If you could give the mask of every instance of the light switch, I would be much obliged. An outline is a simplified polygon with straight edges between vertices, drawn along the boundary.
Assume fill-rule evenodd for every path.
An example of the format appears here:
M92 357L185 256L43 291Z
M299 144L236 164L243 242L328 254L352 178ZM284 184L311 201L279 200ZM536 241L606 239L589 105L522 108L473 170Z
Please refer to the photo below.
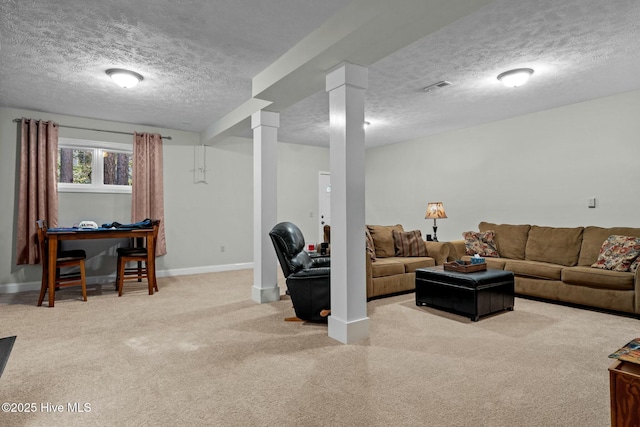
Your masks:
M588 201L588 207L591 208L595 208L596 206L596 198L589 198Z

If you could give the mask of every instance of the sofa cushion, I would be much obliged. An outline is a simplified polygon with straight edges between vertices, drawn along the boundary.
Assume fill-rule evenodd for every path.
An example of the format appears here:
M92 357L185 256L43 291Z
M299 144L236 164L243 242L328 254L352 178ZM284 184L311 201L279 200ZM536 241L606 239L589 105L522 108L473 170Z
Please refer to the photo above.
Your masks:
M463 232L462 235L465 240L465 247L466 255L473 255L477 254L484 257L500 257L494 238L495 234L494 230L488 230L483 232L477 232L471 231Z
M595 263L591 265L591 267L621 272L627 272L631 271L631 267L634 262L640 255L640 238L629 236L611 235L603 243L600 250L598 258Z
M396 275L405 273L405 266L402 260L394 257L386 257L384 258L378 258L375 263L372 264L372 277L382 277Z
M366 228L365 227L366 251L367 253L371 259L371 261L376 261L375 245L374 244L373 239L368 229Z
M520 225L498 224L483 222L479 223L479 231L483 232L493 230L495 233L494 239L496 243L497 250L501 257L513 259L525 259L525 249L528 235L531 225Z
M395 255L399 257L425 257L428 255L426 247L422 238L422 232L419 230L404 232L392 230L392 234L395 248Z
M582 266L563 268L561 280L565 283L596 288L600 288L616 290L634 290L634 274L629 272L619 272Z
M423 268L432 267L436 265L435 260L430 257L408 257L406 258L400 258L404 265L405 269L405 273L412 273L416 271L416 269Z
M529 232L525 252L525 260L544 262L568 266L573 266L577 265L580 250L582 242L583 227L567 228L532 226Z
M404 231L402 225L398 224L393 226L366 225L373 239L375 248L376 258L395 257L395 249L392 231L395 230L402 232Z
M560 265L542 262L519 260L507 260L504 267L505 270L512 271L517 276L529 277L552 280L561 280L562 271L564 267Z
M599 252L604 241L611 235L619 235L640 237L640 228L620 227L606 228L590 226L584 230L582 243L578 265L583 266L590 266L595 263L599 255Z

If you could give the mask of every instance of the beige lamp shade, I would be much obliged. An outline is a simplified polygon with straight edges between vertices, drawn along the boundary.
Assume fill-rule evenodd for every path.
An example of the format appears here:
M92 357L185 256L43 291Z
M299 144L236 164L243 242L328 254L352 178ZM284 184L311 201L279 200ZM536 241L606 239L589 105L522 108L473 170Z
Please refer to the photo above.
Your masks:
M425 219L442 219L447 218L442 202L429 202L427 208Z

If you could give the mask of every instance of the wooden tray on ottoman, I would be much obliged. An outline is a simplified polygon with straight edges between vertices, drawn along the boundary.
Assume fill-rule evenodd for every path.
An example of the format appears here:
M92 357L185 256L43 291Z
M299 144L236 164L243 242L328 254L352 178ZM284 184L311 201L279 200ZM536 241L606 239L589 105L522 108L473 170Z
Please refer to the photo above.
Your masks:
M463 273L468 273L487 270L487 266L486 262L479 264L472 264L466 260L464 265L454 262L444 263L443 267L445 271L453 271Z

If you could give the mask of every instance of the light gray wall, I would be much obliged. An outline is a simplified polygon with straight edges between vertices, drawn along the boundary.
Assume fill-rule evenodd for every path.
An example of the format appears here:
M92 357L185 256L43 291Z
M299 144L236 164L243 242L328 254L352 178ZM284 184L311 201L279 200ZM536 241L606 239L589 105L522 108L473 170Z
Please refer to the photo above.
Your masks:
M193 267L253 262L253 141L247 138L233 137L207 147L207 184L192 184L193 173L175 170L175 160L181 157L188 157L188 161L193 162L193 147L170 154L171 162L167 164L175 178L169 188L165 178L165 192L181 210L180 225L194 230L195 234L180 242L181 254L166 260L165 267L170 270ZM297 224L305 235L317 234L315 216L318 209L318 172L329 168L328 149L278 142L277 215L278 221L291 221ZM187 250L182 250L182 244L193 247ZM211 229L206 232L200 227ZM309 217L312 211L315 218ZM222 245L226 251L221 252Z
M318 214L319 206L318 180L320 171L329 171L329 149L325 148L283 143L278 143L278 210L277 215L278 221L290 221L299 226L307 243L317 243L319 236Z
M418 229L431 234L433 221L424 219L427 203L431 201L443 201L448 218L438 221L438 236L440 241L460 239L462 231L477 230L479 221L571 227L584 225L640 227L640 192L637 187L640 177L640 90L456 131L374 149L367 150L366 211L368 224L402 224L406 230ZM589 209L586 202L589 197L597 197L597 208Z
M595 225L640 227L640 193L636 188L640 175L637 160L640 156L640 90L408 142L367 150L366 211L368 224L403 224L406 230L417 229L431 233L432 221L423 219L427 201L443 201L449 218L438 222L440 241L458 239L463 231L475 229L481 220L503 223L526 223L555 226ZM3 108L0 112L0 239L0 284L39 282L40 266L15 266L15 232L17 177L18 125L11 120L21 116L56 121L62 124L125 131L150 131L172 136L173 140L164 142L165 210L169 253L158 260L158 270L182 273L195 272L211 267L250 263L252 259L252 140L244 138L230 138L207 148L207 184L193 184L194 146L200 143L195 133ZM329 170L329 149L278 143L278 221L288 220L298 224L309 241L314 241L317 233L318 172ZM63 193L60 197L60 224L73 224L82 219L94 219L97 223L128 220L129 202L121 195L94 195ZM114 243L101 242L89 248L91 275L112 274L115 264ZM133 137L61 128L60 136L130 143ZM597 209L586 208L588 197L597 197Z
M185 274L250 263L253 259L253 185L252 140L244 138L230 138L207 148L207 184L194 182L194 147L199 144L199 135L195 133L14 109L0 108L0 217L4 220L0 224L0 286L14 288L13 284L38 282L40 278L40 266L15 266L15 230L17 203L18 126L12 119L22 117L50 120L66 125L131 132L135 131L156 132L173 137L163 143L164 167L165 219L168 254L158 259L158 270L167 274ZM328 149L278 143L278 218L289 220L300 225L304 233L316 233L315 218L309 218L309 212L317 212L318 199L317 188L318 172L329 168ZM72 225L82 220L94 220L99 224L115 221L123 223L130 221L130 195L116 194L59 193L59 225ZM115 270L115 248L119 241L104 240L91 242L64 242L69 247L82 247L88 251L88 276L111 275ZM60 137L132 143L133 136L60 128Z
M0 172L1 176L0 193L3 202L0 208L0 212L4 220L0 228L0 284L22 283L39 281L40 266L15 266L15 226L17 215L17 170L19 147L19 139L18 124L12 122L14 118L23 117L55 121L62 125L76 126L127 132L156 132L173 137L171 141L164 140L165 172L165 187L171 189L176 170L188 170L193 168L193 157L186 154L200 140L197 133L187 132L137 125L104 121L17 109L1 108L0 113ZM93 220L99 224L113 221L130 222L130 195L114 194L59 193L59 225L72 225L82 220ZM88 253L87 269L89 275L113 274L115 265L115 246L119 242L112 240L102 240L81 245ZM133 136L82 130L61 127L59 133L61 137L132 144ZM172 201L174 197L170 189L165 196L165 215L168 242L178 245L185 235L175 232L176 227L172 225L180 220L180 209ZM169 247L169 255L158 260L158 270L167 269L165 264L175 257ZM79 245L66 242L67 248ZM193 189L187 188L185 192L189 193ZM181 251L174 250L175 255Z

